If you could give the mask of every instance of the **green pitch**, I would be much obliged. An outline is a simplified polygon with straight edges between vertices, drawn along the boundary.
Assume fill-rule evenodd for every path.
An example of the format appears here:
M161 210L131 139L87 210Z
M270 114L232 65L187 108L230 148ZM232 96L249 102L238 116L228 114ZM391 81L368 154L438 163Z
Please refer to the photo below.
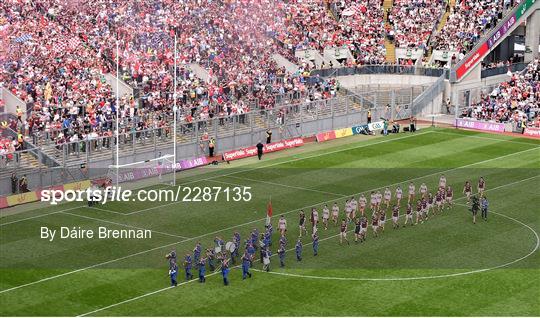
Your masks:
M261 161L249 159L178 174L178 183L192 186L251 186L252 200L248 202L148 203L139 202L113 203L92 209L73 203L53 207L42 205L36 209L3 217L0 221L0 314L4 316L68 316L79 315L102 316L216 316L220 315L241 316L327 316L540 316L540 256L538 252L540 168L540 141L446 129L426 129L416 133L384 137L353 137L268 155ZM375 239L370 229L366 243L339 246L338 227L333 225L326 231L319 227L321 238L319 256L313 257L309 238L304 238L303 262L296 262L293 249L298 233L298 214L301 207L307 212L315 205L321 214L322 204L338 202L342 218L344 200L354 194L379 189L389 185L393 193L399 183L405 191L410 179L418 186L424 181L432 192L443 172L454 189L455 207L416 226L393 230L389 212L385 232ZM288 220L288 249L285 268L279 268L277 257L272 257L272 272L253 271L253 278L242 281L240 269L234 267L229 276L231 286L224 287L220 275L207 272L207 283L185 282L181 269L178 287L170 289L165 254L175 247L180 262L198 241L210 248L216 235L229 242L235 229L245 239L254 227L263 230L266 206L271 196L276 229L278 216L283 214ZM40 226L80 226L91 228L106 226L110 229L146 228L156 231L149 240L58 240L50 242L39 238ZM490 208L488 223L479 219L475 225L461 194L465 180L470 179L475 190L479 175L486 178ZM263 265L255 261L254 270L260 270ZM278 248L275 234L273 252Z

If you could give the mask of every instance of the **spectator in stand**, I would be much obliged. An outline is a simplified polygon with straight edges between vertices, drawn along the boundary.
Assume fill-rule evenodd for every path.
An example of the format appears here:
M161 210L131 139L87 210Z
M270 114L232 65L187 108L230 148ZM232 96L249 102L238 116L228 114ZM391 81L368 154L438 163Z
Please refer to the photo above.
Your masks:
M480 102L474 104L463 112L462 117L471 117L480 120L499 122L507 122L514 123L517 128L523 128L537 124L539 115L538 108L540 97L540 63L538 57L526 67L525 72L513 74L510 80L502 83L488 95L482 95Z

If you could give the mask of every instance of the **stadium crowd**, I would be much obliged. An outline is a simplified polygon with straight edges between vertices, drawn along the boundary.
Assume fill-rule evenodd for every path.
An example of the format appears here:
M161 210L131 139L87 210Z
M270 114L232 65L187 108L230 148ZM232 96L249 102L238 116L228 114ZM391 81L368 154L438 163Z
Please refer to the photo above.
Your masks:
M295 50L309 48L321 51L326 47L348 47L356 59L346 64L384 64L386 59L383 0L341 1L303 0L278 1L268 0L181 0L118 1L110 0L83 3L79 0L45 0L29 1L5 0L0 5L0 33L11 43L2 58L6 60L0 71L0 84L24 101L30 111L25 122L18 120L13 130L34 138L34 142L47 139L59 145L66 142L111 136L115 119L118 115L122 133L167 127L173 113L172 106L176 97L180 119L185 124L217 117L227 120L234 115L247 113L254 109L283 111L280 104L333 97L338 88L338 82L310 76L311 65L294 58ZM473 42L502 15L502 9L515 4L510 0L483 0L478 2L458 1L445 27L436 40L439 47L455 47L462 51L471 47ZM445 4L440 0L395 0L394 9L388 14L396 41L399 47L425 46ZM117 102L107 74L115 72L117 59L120 78L134 89L134 96L120 96ZM277 65L272 56L278 52L301 67L294 74ZM174 83L174 42L177 37L177 84Z
M470 117L481 120L486 120L498 122L506 122L515 123L519 129L529 125L533 125L540 128L540 108L538 102L540 99L540 60L536 58L527 68L523 73L517 73L513 74L510 80L502 83L489 94L483 94L480 101L464 111L463 117Z
M499 20L503 18L504 10L519 4L522 0L484 0L476 1L458 0L452 10L441 32L435 35L431 43L434 49L456 51L465 54L472 48L485 32L495 26Z
M429 39L441 15L446 4L444 0L394 0L394 6L388 16L389 23L393 26L393 37L397 47L404 48L416 48L427 49Z

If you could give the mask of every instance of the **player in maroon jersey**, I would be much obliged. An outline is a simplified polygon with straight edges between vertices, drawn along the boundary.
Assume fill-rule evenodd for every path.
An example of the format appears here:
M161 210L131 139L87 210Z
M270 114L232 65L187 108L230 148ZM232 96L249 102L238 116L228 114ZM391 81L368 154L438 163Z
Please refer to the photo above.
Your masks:
M384 231L386 219L386 212L383 208L379 214L379 225L382 230L383 233Z
M356 244L357 242L358 244L359 238L361 242L361 223L359 218L356 218L354 222L355 226L354 235L355 233L355 238L354 240Z
M482 197L485 190L485 181L483 177L480 177L479 181L478 182L478 191L479 197Z
M340 227L340 245L342 245L344 240L346 241L348 245L350 244L347 238L347 223L345 219L342 219L342 221Z
M364 216L362 216L361 219L361 230L360 232L361 242L365 241L367 236L366 236L368 224L368 221L366 217Z
M428 201L425 197L420 200L421 202L421 214L422 220L426 220L428 219L427 217Z
M434 212L440 213L442 210L443 200L443 196L442 191L443 190L439 189L436 194L435 201L436 205L436 209L434 209Z
M407 205L406 214L406 220L404 224L405 227L409 221L411 225L414 225L413 218L412 206L409 202Z
M434 207L433 208L434 202L434 198L431 192L428 194L427 203L426 217L430 216L429 215L430 209L431 211Z
M399 216L399 207L398 205L394 205L392 211L392 217L393 225L393 229L395 229L399 228L399 222L398 224Z
M465 183L463 190L463 194L466 196L467 200L467 204L470 204L470 200L472 191L472 186L470 181L468 179Z
M372 217L372 224L371 222L373 232L375 237L379 237L378 236L379 220L377 215L375 212Z
M451 186L448 186L446 190L446 203L448 204L447 209L451 209L449 208L453 207L453 188L452 190Z
M416 220L415 224L418 224L420 220L422 224L423 223L422 212L422 202L421 200L417 200L416 207Z

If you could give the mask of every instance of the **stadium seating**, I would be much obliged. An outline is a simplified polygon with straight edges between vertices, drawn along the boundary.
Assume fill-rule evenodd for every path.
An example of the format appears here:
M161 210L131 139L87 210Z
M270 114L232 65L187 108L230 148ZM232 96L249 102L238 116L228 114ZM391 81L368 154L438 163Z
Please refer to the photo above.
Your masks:
M533 124L536 125L540 124L539 118L540 112L533 110L538 108L538 102L540 99L540 64L539 59L535 59L527 68L524 72L513 74L510 80L502 83L489 94L483 95L480 102L474 104L463 112L463 117L471 117L476 119L493 121L498 122L507 122L514 123L522 127Z
M220 117L226 120L233 115L247 113L255 109L279 109L280 105L332 97L331 91L336 91L337 82L310 79L310 66L294 58L294 50L302 48L349 47L358 64L381 64L386 62L383 0L342 0L338 1L308 0L273 1L235 0L220 1L198 0L105 1L81 3L77 1L41 0L30 2L7 0L1 3L2 19L9 22L7 30L12 45L1 71L0 82L30 106L31 111L26 124L18 123L15 129L23 132L38 143L58 145L66 142L111 136L117 109L122 133L139 132L154 128L165 129L172 116L174 65L174 33L178 35L177 99L180 119L185 124ZM485 29L490 28L502 15L503 10L519 1L484 0L478 2L458 1L443 30L434 40L435 48L469 50ZM389 15L398 47L425 47L444 6L442 0L396 0ZM134 88L137 96L120 96L117 106L112 86L105 80L105 74L115 71L117 58L122 80ZM276 52L300 65L299 71L291 73L278 66L271 56ZM119 55L116 49L117 39L119 43Z

